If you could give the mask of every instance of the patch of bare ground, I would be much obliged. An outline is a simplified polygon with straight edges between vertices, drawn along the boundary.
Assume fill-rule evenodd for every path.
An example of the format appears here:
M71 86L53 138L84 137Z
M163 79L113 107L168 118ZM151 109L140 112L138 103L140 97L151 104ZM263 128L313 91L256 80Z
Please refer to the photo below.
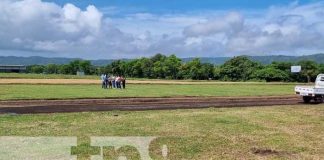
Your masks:
M273 156L284 157L288 157L286 158L290 157L291 158L296 156L292 153L291 153L284 151L279 151L271 149L263 148L251 148L251 152L256 155L263 156Z
M296 105L301 103L299 97L293 96L262 96L260 97L199 97L155 98L122 98L100 99L90 99L58 100L29 100L7 101L0 101L0 113L46 113L69 112L79 112L98 111L121 110L156 110L179 109L188 109L205 108L214 107L218 108L225 107L238 107L261 106L284 105Z

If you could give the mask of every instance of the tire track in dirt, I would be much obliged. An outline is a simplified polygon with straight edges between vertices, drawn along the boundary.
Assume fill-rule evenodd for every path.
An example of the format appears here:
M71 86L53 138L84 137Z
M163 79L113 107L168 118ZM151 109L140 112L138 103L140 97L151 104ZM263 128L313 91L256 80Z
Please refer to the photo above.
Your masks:
M20 114L37 113L53 113L76 112L108 111L117 110L129 111L152 110L188 109L193 109L215 107L215 108L238 107L261 106L288 105L297 105L302 103L300 97L296 96L262 96L260 97L181 97L159 98L122 98L100 99L85 99L63 100L29 100L7 101L0 101L0 113L16 113Z

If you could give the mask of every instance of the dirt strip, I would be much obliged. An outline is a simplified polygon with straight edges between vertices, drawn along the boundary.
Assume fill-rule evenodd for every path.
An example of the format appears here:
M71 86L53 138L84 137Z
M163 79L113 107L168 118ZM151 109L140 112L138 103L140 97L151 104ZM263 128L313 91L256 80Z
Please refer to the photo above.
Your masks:
M1 79L0 77L0 84L64 84L101 84L101 80L81 79ZM288 83L276 82L271 83L255 82L228 82L208 81L190 81L170 80L127 80L127 84L188 84L186 85L193 84L201 84L205 85L216 84L278 84L278 85L282 84L286 84Z
M86 99L64 100L29 100L7 101L0 101L0 113L16 113L20 114L35 113L51 113L74 112L106 111L117 110L133 111L144 110L158 110L181 109L192 109L201 108L218 107L216 108L225 107L237 107L260 106L287 105L297 105L302 103L300 97L296 96L263 96L259 97L187 97L165 98L130 98L96 99Z

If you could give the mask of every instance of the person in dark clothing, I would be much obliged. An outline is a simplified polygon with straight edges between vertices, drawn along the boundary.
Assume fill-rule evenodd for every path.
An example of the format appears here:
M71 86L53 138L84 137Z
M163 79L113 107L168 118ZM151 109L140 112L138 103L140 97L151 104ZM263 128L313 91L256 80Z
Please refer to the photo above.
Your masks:
M108 86L111 90L112 88L112 78L110 76L108 79Z
M121 78L122 84L123 89L125 89L126 85L126 78L124 77Z
M106 75L104 81L105 81L104 86L105 89L108 89L108 75Z

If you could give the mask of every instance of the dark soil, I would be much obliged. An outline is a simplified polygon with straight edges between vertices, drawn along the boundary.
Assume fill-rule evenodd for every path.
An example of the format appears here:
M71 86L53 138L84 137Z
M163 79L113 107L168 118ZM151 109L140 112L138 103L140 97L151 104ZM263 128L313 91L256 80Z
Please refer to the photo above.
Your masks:
M182 97L160 98L127 98L105 99L84 99L62 100L27 100L5 101L0 101L0 113L15 113L19 114L36 113L49 113L72 112L81 112L100 111L123 110L131 111L135 110L157 110L180 109L188 109L205 108L214 107L218 108L225 107L238 107L261 106L286 105L296 105L302 103L302 100L297 96L262 96L260 97Z
M259 155L263 156L274 155L279 155L279 151L268 149L260 149L255 148L251 149L253 153Z

